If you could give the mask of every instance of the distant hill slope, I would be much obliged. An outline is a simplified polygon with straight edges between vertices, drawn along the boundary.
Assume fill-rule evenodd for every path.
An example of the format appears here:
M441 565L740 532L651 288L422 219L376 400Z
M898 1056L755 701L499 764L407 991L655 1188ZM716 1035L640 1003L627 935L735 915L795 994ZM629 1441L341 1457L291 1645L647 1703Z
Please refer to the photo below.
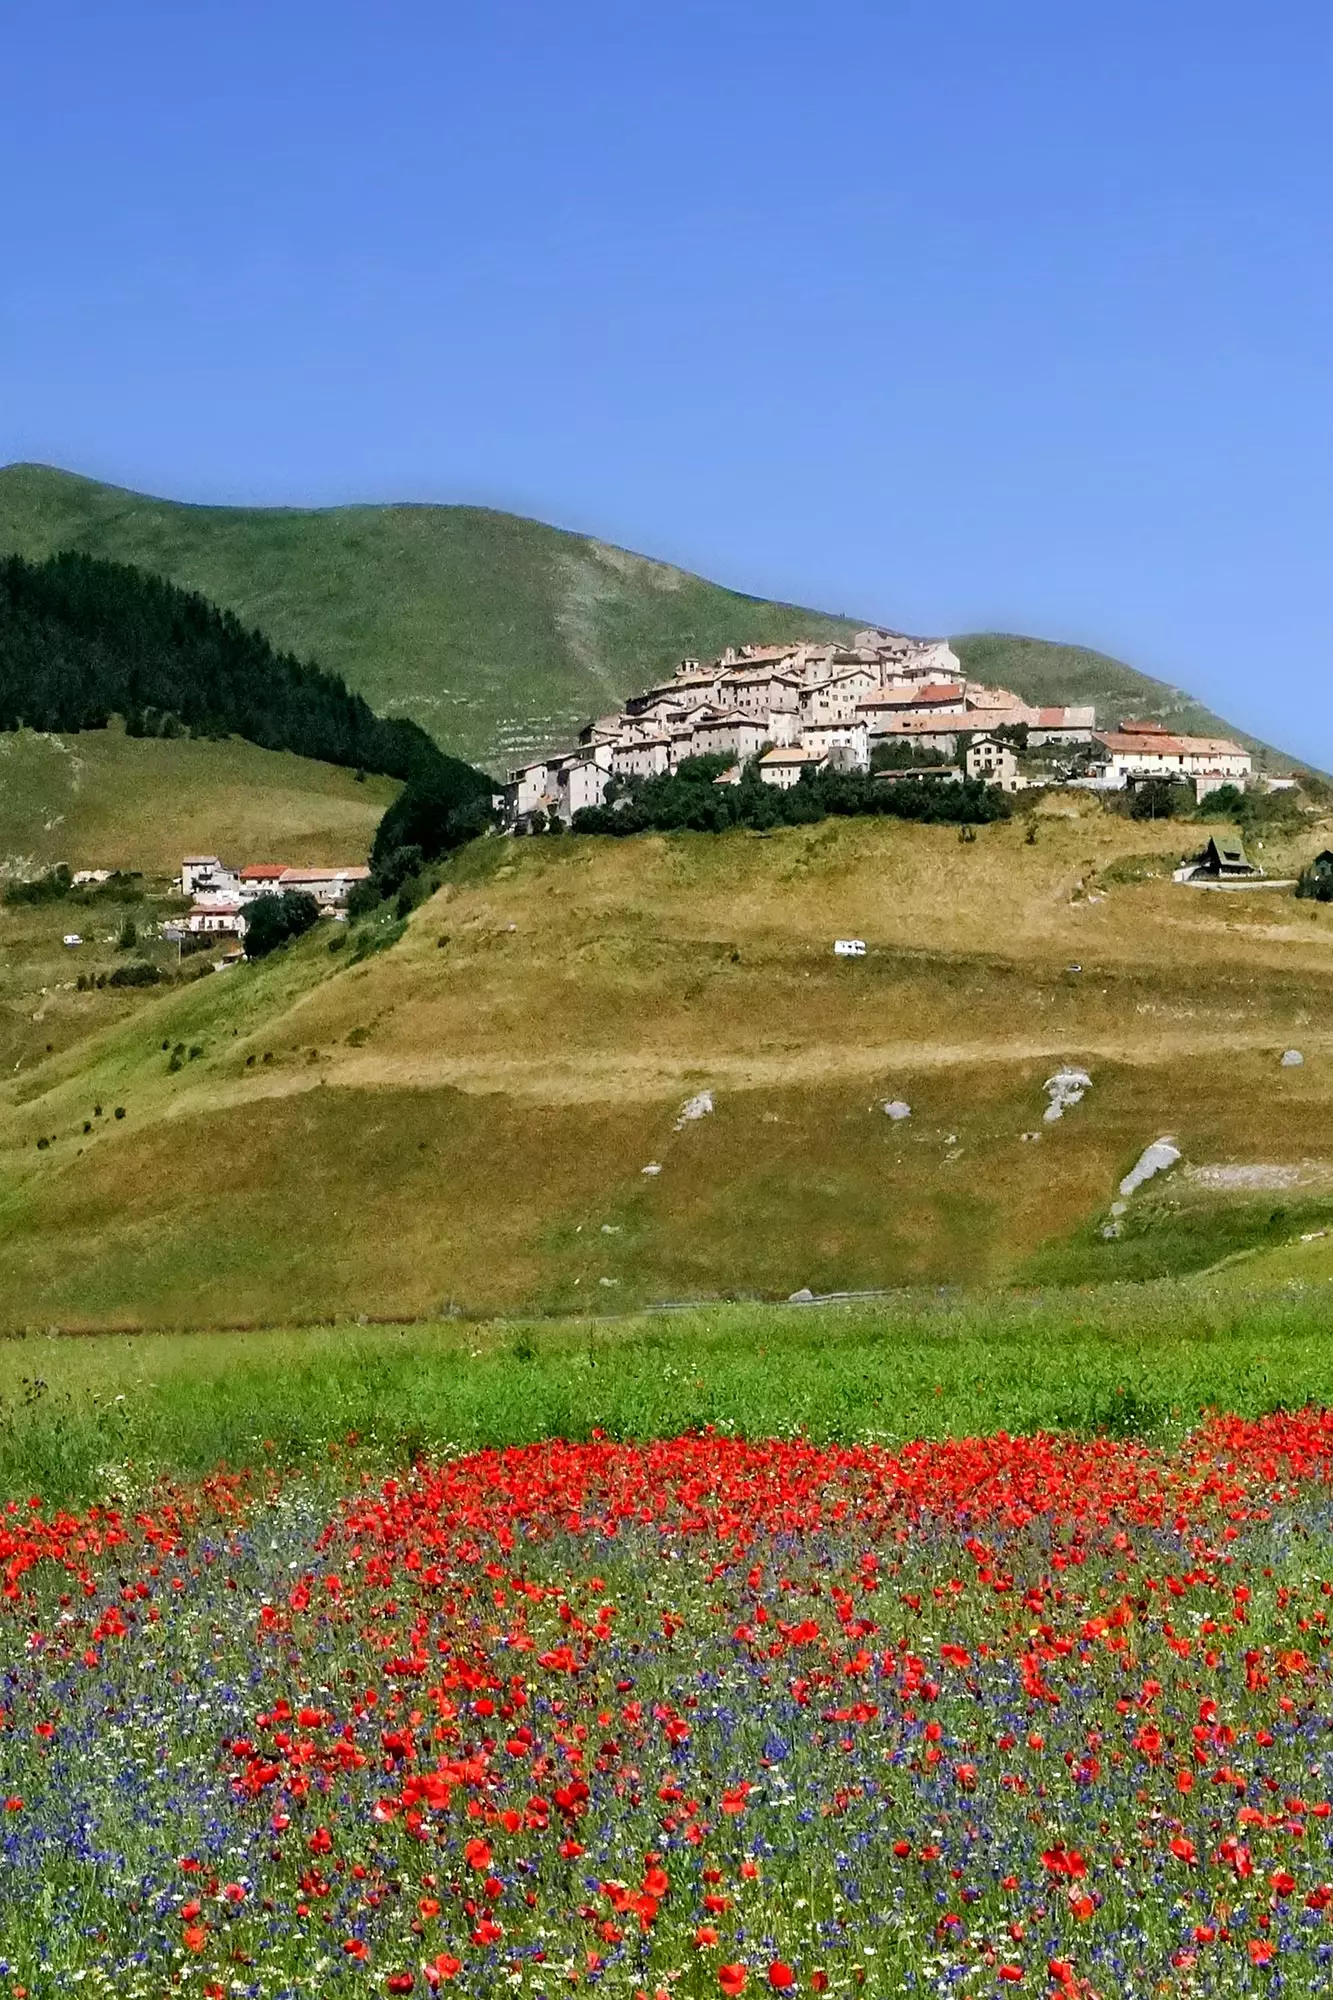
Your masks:
M1129 717L1160 720L1191 734L1224 734L1245 743L1273 770L1293 768L1296 760L1236 728L1184 691L1149 677L1115 659L1089 649L1006 634L974 634L954 638L953 645L974 679L1011 688L1038 704L1095 704L1100 725L1109 726Z
M740 595L668 565L521 517L464 506L356 506L321 510L201 507L150 498L39 465L0 468L0 550L38 557L69 548L136 563L200 592L262 629L271 640L340 673L382 713L409 716L456 753L501 770L530 750L550 746L684 656L714 656L728 644L848 633L864 623ZM1097 701L1109 720L1133 712L1216 730L1226 725L1177 692L1095 652L1002 635L974 635L958 643L970 671L1037 699Z
M26 731L0 733L0 875L66 862L73 868L106 867L160 874L176 873L184 853L219 852L235 865L278 859L294 865L361 862L370 846L378 819L399 792L396 780L374 776L358 781L351 771L287 752L268 751L234 738L223 741L130 738L119 726L62 736Z

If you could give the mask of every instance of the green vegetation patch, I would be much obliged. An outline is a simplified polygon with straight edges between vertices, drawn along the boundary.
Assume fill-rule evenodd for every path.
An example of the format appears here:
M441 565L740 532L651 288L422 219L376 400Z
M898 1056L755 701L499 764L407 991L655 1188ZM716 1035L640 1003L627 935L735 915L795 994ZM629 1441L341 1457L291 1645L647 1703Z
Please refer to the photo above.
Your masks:
M298 1462L350 1438L373 1461L403 1464L416 1454L565 1436L655 1437L712 1424L753 1436L807 1434L818 1439L901 1439L1049 1429L1143 1435L1178 1433L1210 1407L1251 1414L1333 1400L1333 1349L1327 1339L1328 1289L1225 1293L1170 1283L1026 1297L913 1295L832 1309L737 1305L602 1324L463 1324L447 1320L413 1328L342 1326L184 1336L31 1337L0 1342L0 1486L53 1499L84 1499L164 1470L197 1474L219 1463Z
M1104 1215L1083 1223L1069 1239L1045 1247L1023 1265L1021 1275L1039 1283L1072 1284L1143 1281L1199 1273L1244 1253L1277 1248L1307 1238L1323 1237L1333 1228L1333 1198L1304 1198L1269 1194L1260 1199L1178 1200L1165 1193L1129 1202L1124 1215L1109 1221Z

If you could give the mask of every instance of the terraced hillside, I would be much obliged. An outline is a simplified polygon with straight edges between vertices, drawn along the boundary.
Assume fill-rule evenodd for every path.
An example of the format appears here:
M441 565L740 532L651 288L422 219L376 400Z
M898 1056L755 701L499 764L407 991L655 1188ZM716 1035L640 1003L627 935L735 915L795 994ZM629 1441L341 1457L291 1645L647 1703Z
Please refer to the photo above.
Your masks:
M51 1054L37 1048L0 1090L0 1262L5 1321L17 1324L211 1324L340 1315L624 1307L663 1299L1043 1278L1134 1277L1199 1267L1322 1229L1333 1205L1333 910L1273 891L1221 895L1174 886L1169 867L1201 835L1178 824L1135 824L1071 796L1044 801L1030 842L1021 821L983 829L966 845L951 828L843 820L765 835L481 841L450 859L440 891L402 926L358 929L335 951L329 926L273 960L204 978L108 1022L74 991L48 995ZM1111 1217L1118 1182L1150 1139L1176 1136L1183 1165ZM1063 1063L1086 1068L1092 1087L1057 1123L1045 1120L1048 1080ZM1262 858L1276 874L1328 843L1329 828L1308 823L1286 849L1272 837ZM1219 1164L1294 1169L1276 1197L1265 1179L1217 1189L1205 1172ZM834 958L837 935L865 937L865 960ZM707 1091L713 1109L688 1119L681 1108Z
M146 497L47 467L16 465L0 470L0 550L38 557L69 548L138 564L202 593L262 629L273 642L338 671L382 713L407 715L431 731L446 749L500 771L529 750L559 744L587 717L611 707L683 656L713 657L728 644L844 634L875 617L892 621L892 607L869 607L855 622L744 596L662 563L514 515L463 506L357 506L320 510L199 507ZM1005 635L970 635L958 647L971 672L1043 701L1094 700L1110 719L1131 711L1210 732L1227 726L1191 698L1098 653Z

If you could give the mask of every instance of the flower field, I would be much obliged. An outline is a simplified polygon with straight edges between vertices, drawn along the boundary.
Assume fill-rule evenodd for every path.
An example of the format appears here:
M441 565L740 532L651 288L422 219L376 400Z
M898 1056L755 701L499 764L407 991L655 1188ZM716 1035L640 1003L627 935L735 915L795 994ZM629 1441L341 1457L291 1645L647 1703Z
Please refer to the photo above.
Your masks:
M891 1449L697 1435L633 1445L598 1439L482 1451L388 1479L222 1474L135 1511L62 1512L15 1498L0 1517L0 1995L488 1995L951 1994L1318 1994L1333 1986L1332 1416L1210 1419L1178 1446L1004 1435Z

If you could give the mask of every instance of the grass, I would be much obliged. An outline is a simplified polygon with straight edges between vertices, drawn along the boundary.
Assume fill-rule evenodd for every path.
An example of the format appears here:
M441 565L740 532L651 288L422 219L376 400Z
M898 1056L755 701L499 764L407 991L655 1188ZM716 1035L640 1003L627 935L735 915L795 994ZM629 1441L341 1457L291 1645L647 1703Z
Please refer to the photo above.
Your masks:
M394 781L375 777L358 783L353 772L231 739L221 742L128 738L119 726L59 738L26 731L0 735L0 865L69 863L71 867L121 868L151 875L177 874L183 854L218 852L236 865L278 857L297 865L329 860L363 861L380 817L398 789Z
M610 1323L357 1326L198 1335L13 1338L0 1344L0 1491L76 1501L155 1473L198 1474L219 1463L309 1463L354 1432L370 1463L403 1463L418 1451L517 1443L549 1436L659 1436L711 1424L754 1436L806 1433L817 1439L902 1439L1044 1429L1157 1436L1180 1430L1210 1406L1248 1414L1333 1400L1333 1352L1326 1339L1327 1295L1283 1289L1232 1291L1164 1284L1025 1296L906 1295L881 1303L801 1310L742 1304Z
M728 644L850 634L860 622L742 596L682 571L515 515L461 506L357 506L322 510L199 507L142 496L43 466L16 465L0 470L0 546L37 558L66 547L141 564L234 610L274 639L343 674L376 708L412 716L451 750L498 770L534 748L547 748L687 656L714 657ZM1007 635L974 635L959 644L969 671L1041 701L1098 700L1111 721L1130 711L1216 731L1226 726L1190 699L1100 654Z
M1202 1199L1180 1203L1157 1196L1137 1205L1121 1224L1119 1236L1104 1237L1100 1218L1084 1225L1064 1241L1045 1246L1023 1267L1023 1275L1034 1282L1052 1284L1123 1282L1182 1276L1216 1267L1236 1257L1245 1260L1248 1279L1250 1259L1258 1253L1282 1249L1306 1235L1323 1239L1333 1225L1333 1199L1302 1200L1273 1194L1247 1201Z
M841 821L768 838L484 841L449 861L442 890L371 956L358 929L332 954L326 928L277 959L111 1008L106 995L48 992L38 1021L14 1020L23 1065L0 1091L0 1326L192 1327L350 1316L619 1312L666 1300L784 1298L793 1291L1137 1277L1188 1270L1282 1234L1212 1201L1175 1220L1151 1191L1138 1197L1117 1243L1100 1238L1117 1184L1149 1139L1173 1131L1191 1163L1323 1161L1333 1104L1333 911L1285 897L1196 896L1154 876L1088 895L1122 856L1177 855L1189 829L1146 827L1053 800L1030 847L1020 825L992 828L963 848L951 830ZM1046 1125L1044 1082L1064 1060L1088 1066L1094 1087L1057 1126ZM676 1129L680 1104L703 1087L714 1092L714 1114ZM864 961L835 960L832 937L866 937ZM880 1108L905 1097L913 1117L897 1125ZM29 912L58 938L64 915ZM1294 1043L1307 1057L1297 1070L1277 1060Z

